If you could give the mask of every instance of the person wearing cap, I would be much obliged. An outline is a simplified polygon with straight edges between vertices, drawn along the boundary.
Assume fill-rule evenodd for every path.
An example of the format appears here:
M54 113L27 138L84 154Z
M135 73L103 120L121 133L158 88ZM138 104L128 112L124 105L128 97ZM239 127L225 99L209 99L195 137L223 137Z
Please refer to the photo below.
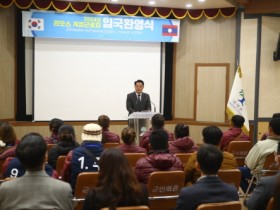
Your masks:
M130 114L134 112L146 111L151 110L151 103L149 94L143 92L144 86L144 81L142 80L138 80L134 82L134 85L135 91L128 94L127 95L126 103L126 107L129 113Z
M101 142L102 136L102 128L97 124L91 123L87 124L83 127L83 131L81 136L82 142L80 146L70 151L67 156L62 170L62 180L70 183L73 189L75 188L76 180L79 173L84 172L94 172L99 171L98 159L103 151L103 146Z

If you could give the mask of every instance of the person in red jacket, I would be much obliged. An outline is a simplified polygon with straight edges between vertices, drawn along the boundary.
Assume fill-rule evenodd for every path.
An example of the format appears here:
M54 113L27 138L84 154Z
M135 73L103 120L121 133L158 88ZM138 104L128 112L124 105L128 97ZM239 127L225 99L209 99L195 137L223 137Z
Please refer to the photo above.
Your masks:
M220 149L223 151L227 151L229 144L232 141L237 141L235 140L242 141L250 141L250 137L247 134L243 133L242 128L244 124L245 120L243 116L239 115L234 115L231 119L231 128L224 132L222 137Z
M155 130L160 129L165 131L168 135L168 141L173 141L174 139L174 135L173 133L168 131L165 128L164 130L164 125L165 119L163 115L159 114L156 114L152 117L151 122L152 126L147 132L146 131L142 137L142 139L139 146L143 147L144 148L148 151L149 151L149 140L151 133Z
M157 129L152 132L150 136L150 147L151 149L149 155L138 160L135 167L135 171L138 179L140 183L147 184L150 173L157 171L182 171L184 170L183 165L180 159L173 154L169 153L168 146L168 136L167 132L162 129Z
M120 139L119 135L118 135L114 133L109 131L110 119L109 117L105 115L102 115L98 117L98 126L99 124L102 128L102 138L101 143L107 143L111 142L120 143Z
M194 142L189 136L189 126L181 123L180 123L175 126L175 132L174 130L176 140L172 141L169 141L169 151L174 154L177 153L190 153L194 152L198 150L198 147Z

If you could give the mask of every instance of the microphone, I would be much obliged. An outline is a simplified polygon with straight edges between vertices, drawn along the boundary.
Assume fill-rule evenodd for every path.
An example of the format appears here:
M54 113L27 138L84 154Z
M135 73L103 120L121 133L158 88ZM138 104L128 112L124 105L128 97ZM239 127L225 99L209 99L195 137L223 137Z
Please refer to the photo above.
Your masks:
M156 112L156 108L155 104L151 101L150 100L151 103L154 107L154 112Z

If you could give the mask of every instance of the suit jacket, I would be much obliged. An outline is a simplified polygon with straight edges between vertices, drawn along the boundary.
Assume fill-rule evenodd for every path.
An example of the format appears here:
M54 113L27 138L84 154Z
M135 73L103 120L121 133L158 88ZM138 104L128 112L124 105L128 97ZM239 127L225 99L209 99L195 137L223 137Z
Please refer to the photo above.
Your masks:
M249 210L261 210L266 209L267 205L269 201L272 196L277 177L279 177L280 176L280 172L278 172L278 174L274 176L269 176L261 178L259 182L248 199L244 201L245 206L247 206Z
M32 172L28 171L24 176L2 183L0 187L0 209L10 210L29 209L51 209L70 210L74 210L72 199L73 197L71 188L69 184L59 180L50 177L43 171L34 171Z
M239 200L238 192L234 186L223 182L219 177L215 176L207 176L202 178L195 184L191 186L185 187L180 191L179 197L177 201L175 210L195 210L201 204L218 202L237 201Z
M133 92L128 94L127 93L126 106L126 107L129 113L130 114L134 112L140 111L151 110L151 105L150 98L149 94L144 93L142 92L141 100L140 103L137 104L137 97L135 92Z

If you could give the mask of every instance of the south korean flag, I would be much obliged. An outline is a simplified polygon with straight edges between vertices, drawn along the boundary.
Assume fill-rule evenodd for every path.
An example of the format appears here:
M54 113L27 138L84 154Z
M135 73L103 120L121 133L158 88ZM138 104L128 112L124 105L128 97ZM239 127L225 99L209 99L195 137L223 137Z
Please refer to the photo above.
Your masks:
M28 27L30 30L43 31L44 31L44 19L30 18L28 21Z

